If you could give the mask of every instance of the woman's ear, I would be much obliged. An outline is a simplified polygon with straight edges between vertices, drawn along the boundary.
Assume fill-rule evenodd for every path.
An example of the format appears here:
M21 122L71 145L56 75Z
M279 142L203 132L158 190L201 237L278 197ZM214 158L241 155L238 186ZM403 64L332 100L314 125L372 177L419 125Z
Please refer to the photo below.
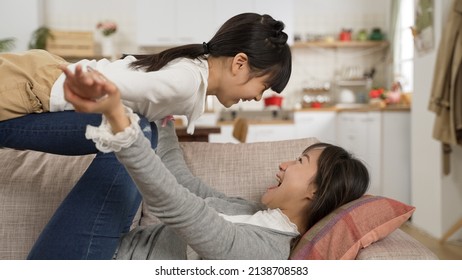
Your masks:
M248 70L248 56L244 53L239 53L235 55L232 62L232 70L233 74L237 74L239 71L244 70Z
M307 189L306 193L306 197L308 200L312 200L316 193L316 188L314 184L312 183L311 183L309 188Z

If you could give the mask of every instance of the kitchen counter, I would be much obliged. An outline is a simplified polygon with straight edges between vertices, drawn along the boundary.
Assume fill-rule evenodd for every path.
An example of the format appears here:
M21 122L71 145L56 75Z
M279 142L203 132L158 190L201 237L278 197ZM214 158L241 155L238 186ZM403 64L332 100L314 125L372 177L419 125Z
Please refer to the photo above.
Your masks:
M218 118L216 125L218 126L227 125L233 125L236 117L247 118L249 125L290 125L295 123L294 118L294 114L301 113L311 113L322 112L327 113L331 112L335 113L346 112L370 112L405 111L403 112L410 111L410 106L401 104L393 105L389 105L385 107L381 107L367 104L347 104L343 105L320 108L305 108L293 110L282 109L279 114L273 114L269 111L264 110L260 111L237 111L234 115L229 111L224 113L227 115L222 114L222 118Z
M410 111L410 105L405 105L399 104L393 105L389 105L385 107L380 107L372 105L367 104L363 105L357 105L352 104L351 106L347 105L343 106L342 105L322 108L303 108L298 110L294 110L294 112L317 112L317 111L321 112L326 111L345 112L357 112L380 111Z

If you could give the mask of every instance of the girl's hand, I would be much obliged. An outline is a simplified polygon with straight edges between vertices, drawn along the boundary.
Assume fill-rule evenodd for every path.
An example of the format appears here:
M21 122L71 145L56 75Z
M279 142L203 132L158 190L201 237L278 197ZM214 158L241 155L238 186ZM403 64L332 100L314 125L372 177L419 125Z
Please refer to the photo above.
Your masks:
M74 84L73 79L81 79L73 76L72 72L70 77L66 74L67 77L64 83L64 96L66 100L72 104L77 112L92 113L100 113L104 114L111 126L113 133L116 133L122 131L130 125L130 121L126 114L120 98L120 93L117 87L113 83L106 79L97 71L93 71L93 76L98 75L102 76L101 83L98 85L99 89L103 96L98 99L91 99L83 97L76 93L73 89ZM88 77L83 78L87 79Z
M81 65L77 65L75 69L75 73L69 70L66 65L60 65L59 68L63 71L66 76L65 82L70 90L72 90L74 94L78 95L83 98L92 99L98 99L103 97L105 93L104 94L103 88L106 81L105 77L95 70L89 67L87 72L84 72Z

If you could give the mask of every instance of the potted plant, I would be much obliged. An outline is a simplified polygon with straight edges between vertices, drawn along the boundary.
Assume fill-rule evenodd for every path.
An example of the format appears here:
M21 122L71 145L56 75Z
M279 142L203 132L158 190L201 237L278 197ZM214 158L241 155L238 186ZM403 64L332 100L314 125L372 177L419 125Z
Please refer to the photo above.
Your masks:
M15 43L15 38L7 38L3 39L0 39L0 52L5 52L10 50L14 47Z
M32 37L30 41L29 42L29 49L46 49L47 39L49 38L53 38L51 31L48 27L42 26L37 29L32 33Z

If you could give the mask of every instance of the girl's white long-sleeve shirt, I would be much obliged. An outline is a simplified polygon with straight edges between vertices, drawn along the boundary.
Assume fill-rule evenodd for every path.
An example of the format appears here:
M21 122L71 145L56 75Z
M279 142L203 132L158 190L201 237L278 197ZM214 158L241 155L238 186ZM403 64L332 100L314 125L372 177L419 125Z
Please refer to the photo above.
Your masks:
M129 64L137 59L132 56L128 56L123 59L117 60L112 62L106 59L96 60L82 60L67 67L74 72L76 65L81 65L85 72L89 65L101 73L118 87L123 103L152 122L169 115L182 115L187 117L188 123L187 132L191 135L194 131L194 122L204 113L208 74L208 62L204 59L193 59L181 58L172 61L158 71L146 72L142 69L132 69ZM50 111L74 110L73 106L64 99L63 84L66 76L62 74L53 85L50 100Z

